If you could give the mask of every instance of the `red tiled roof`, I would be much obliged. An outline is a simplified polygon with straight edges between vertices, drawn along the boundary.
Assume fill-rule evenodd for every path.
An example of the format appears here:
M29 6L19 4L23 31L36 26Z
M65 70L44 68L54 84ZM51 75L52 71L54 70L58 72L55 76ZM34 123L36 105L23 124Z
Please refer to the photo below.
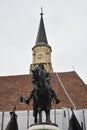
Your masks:
M76 109L83 109L87 108L87 86L80 78L75 71L71 71L73 72L54 73L51 74L52 79L51 80L51 84L53 89L61 101L58 105L53 104L53 107L59 108L64 107L76 107ZM32 76L30 75L19 75L15 76L6 76L0 77L0 111L12 111L14 106L16 105L16 109L19 110L23 110L32 109L32 100L29 106L25 104L20 104L19 101L20 94L23 93L25 97L27 97L32 89L32 81L31 83ZM62 81L62 86L61 84ZM60 81L61 79L61 83Z

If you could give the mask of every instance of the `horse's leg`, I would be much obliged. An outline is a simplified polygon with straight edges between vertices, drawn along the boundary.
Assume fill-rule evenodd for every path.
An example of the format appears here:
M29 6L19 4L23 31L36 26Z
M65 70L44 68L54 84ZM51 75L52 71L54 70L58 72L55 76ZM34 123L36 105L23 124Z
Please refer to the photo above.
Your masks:
M34 123L37 123L37 112L34 112Z
M40 108L38 108L39 116L39 123L42 123L42 109Z
M38 110L38 106L37 105L33 107L33 113L34 119L34 123L37 123L37 118Z
M50 117L50 108L47 107L45 111L46 115L46 122L49 123L51 122Z

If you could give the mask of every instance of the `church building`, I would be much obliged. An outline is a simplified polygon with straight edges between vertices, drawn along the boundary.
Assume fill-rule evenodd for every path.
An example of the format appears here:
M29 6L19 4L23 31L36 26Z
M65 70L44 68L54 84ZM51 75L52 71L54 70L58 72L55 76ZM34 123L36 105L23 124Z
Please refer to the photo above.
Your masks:
M48 43L46 34L44 24L43 18L43 14L41 11L41 16L39 28L38 32L35 46L32 48L33 54L32 53L33 62L30 67L30 70L34 68L34 66L40 64L38 63L43 63L46 70L48 70L51 74L53 71L51 60L51 55L52 49L50 45Z
M56 94L60 100L60 102L59 104L55 104L55 102L52 102L51 118L52 122L53 122L57 123L60 129L63 130L68 130L69 126L69 122L72 112L71 113L71 108L72 108L78 120L80 125L83 129L83 130L87 130L87 83L86 85L75 71L63 72L59 72L61 73L55 72L54 74L52 66L51 57L52 49L48 42L43 17L43 13L41 10L40 18L40 22L36 40L35 44L32 48L32 62L29 69L29 74L18 75L6 76L0 76L0 124L1 130L5 130L5 128L7 124L10 117L9 116L9 112L13 110L16 105L16 113L18 116L18 121L19 129L22 130L27 130L30 124L31 125L33 121L33 117L32 106L33 101L31 101L29 105L28 105L24 103L21 104L20 101L20 97L22 94L26 99L32 90L32 74L31 70L33 70L35 66L39 64L39 63L43 63L45 68L45 70L49 71L51 75L51 85ZM45 120L45 117L43 112L43 120Z

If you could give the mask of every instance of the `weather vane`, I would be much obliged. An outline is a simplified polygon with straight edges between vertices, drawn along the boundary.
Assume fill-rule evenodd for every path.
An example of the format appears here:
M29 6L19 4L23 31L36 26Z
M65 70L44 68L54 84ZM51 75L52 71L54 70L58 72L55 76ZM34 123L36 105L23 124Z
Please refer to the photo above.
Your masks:
M43 15L43 8L41 6L41 15Z

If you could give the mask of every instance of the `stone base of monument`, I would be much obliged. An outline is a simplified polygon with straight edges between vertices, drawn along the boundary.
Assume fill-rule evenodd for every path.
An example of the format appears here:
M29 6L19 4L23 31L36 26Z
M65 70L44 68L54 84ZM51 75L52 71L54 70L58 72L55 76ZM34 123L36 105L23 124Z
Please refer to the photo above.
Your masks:
M58 126L56 124L52 123L48 124L49 123L35 123L37 124L32 124L29 128L28 130L60 130Z

